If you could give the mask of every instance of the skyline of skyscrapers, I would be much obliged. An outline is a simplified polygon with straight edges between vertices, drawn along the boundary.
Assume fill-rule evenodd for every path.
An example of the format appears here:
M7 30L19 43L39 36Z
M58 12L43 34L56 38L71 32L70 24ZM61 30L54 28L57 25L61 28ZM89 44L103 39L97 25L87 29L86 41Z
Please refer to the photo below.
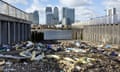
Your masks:
M58 7L54 7L52 10L52 7L46 7L45 14L46 12L46 24L49 25L56 25L60 23L63 24L70 25L75 22L75 9L74 8L70 8L64 7L62 9L62 16L60 21L59 12L59 8ZM29 17L33 24L39 24L39 12L37 11L32 12L34 13L29 13L29 16L31 17Z
M52 7L46 7L46 24L49 25L54 25L59 23L59 11L57 7L54 7L54 10L52 10Z
M54 9L51 8L53 7L46 7L46 24L49 25L55 25L60 23L60 19L59 21L60 18L59 15L59 11L58 7L54 7ZM65 24L70 25L75 22L75 10L76 9L72 8L63 7L62 12L62 20L61 18L62 24Z

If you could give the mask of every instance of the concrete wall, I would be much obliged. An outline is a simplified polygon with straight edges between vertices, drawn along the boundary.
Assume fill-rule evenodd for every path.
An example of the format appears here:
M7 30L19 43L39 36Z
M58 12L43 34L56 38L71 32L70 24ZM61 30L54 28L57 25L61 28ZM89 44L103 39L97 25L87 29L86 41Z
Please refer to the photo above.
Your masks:
M25 12L5 2L0 0L0 44L5 44L9 43L7 44L15 43L21 41L26 41L26 40L30 39L30 30L31 22L29 21L29 17L28 13Z
M83 40L83 29L72 29L72 33L74 33L72 35L74 40Z
M119 38L120 34L120 24L102 24L98 25L88 25L84 27L83 34L83 39L87 41L98 42L104 42L114 44L120 44L120 36Z
M1 20L3 21L0 20L0 44L4 44L9 43L7 44L15 43L21 41L25 41L29 39L30 37L30 24L16 22L12 21L14 22L10 21L5 21Z

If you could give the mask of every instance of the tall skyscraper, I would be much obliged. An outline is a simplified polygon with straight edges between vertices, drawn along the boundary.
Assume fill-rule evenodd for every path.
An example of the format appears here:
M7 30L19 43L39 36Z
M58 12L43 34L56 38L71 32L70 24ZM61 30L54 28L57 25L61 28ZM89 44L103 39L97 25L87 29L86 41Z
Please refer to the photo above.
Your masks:
M117 12L116 8L110 8L112 9L107 9L107 16L109 16L109 20L107 21L114 23L118 21L116 21L117 19L117 14L116 16Z
M117 13L116 8L111 8L113 9L107 9L107 16L109 16L116 15L116 11Z
M39 12L38 11L34 11L33 16L33 21L34 19L33 23L35 24L39 24Z
M46 7L46 24L49 25L53 24L53 19L52 8L50 7Z
M31 20L33 24L39 24L39 12L37 11L32 12L34 13L29 13L30 22Z
M75 19L75 10L72 8L68 8L64 7L63 10L63 14L62 19L65 20L65 21L67 25L72 25L70 24L74 23Z
M46 7L46 24L48 25L52 25L59 24L59 11L57 7L56 6L52 12L52 8L50 7Z
M58 24L59 22L59 11L57 7L55 7L54 10L54 16L53 21L54 19L54 24Z

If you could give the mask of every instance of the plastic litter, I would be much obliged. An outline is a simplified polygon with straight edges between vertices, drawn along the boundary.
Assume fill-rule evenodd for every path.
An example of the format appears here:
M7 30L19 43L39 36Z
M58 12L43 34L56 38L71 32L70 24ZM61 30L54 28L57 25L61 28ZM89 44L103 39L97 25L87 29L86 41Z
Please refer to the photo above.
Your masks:
M71 58L67 57L66 57L63 59L71 62L75 62L76 61Z
M79 71L81 70L81 67L79 66L74 67Z
M77 52L86 53L87 51L82 49L74 48L66 48L66 52L71 52L69 51Z
M101 45L97 45L98 49L99 48L105 47L104 46L102 43Z
M75 45L78 47L80 47L80 41L75 41Z
M95 61L95 59L93 58L83 57L81 58L77 61L77 62L85 64L89 63L93 61Z
M43 52L40 56L40 54L37 55L36 51L34 51L32 52L32 56L31 60L33 61L34 60L38 60L36 61L42 60L45 56Z
M110 54L110 56L117 56L119 55L115 52L113 50Z
M60 59L60 56L56 55L48 55L45 57L50 58Z
M117 55L120 57L120 54Z
M0 59L0 65L1 65L5 64L5 60L4 59Z
M6 47L0 47L0 52L4 52L8 50L7 49Z
M106 45L105 48L111 48L113 46L109 45Z
M32 55L29 51L22 51L24 52L20 52L20 56L29 57L33 56Z
M28 71L29 72L119 72L120 70L120 58L119 49L115 49L113 48L104 44L98 47L94 46L88 46L91 45L86 43L80 42L80 47L78 43L78 47L77 44L75 45L74 41L66 41L62 43L64 44L53 44L49 43L49 44L46 43L42 44L42 42L38 43L34 43L32 44L27 46L28 43L29 45L29 41L27 44L27 42L22 44L20 43L16 44L16 48L17 46L19 47L18 50L10 51L11 52L6 52L2 54L2 52L1 51L0 58L2 59L0 62L1 64L3 59L4 61L5 59L5 64L0 65L4 67L3 70L3 72L18 72L16 71L24 72ZM110 49L108 48L110 47ZM108 47L105 47L106 46ZM19 50L20 49L22 50Z
M27 41L27 45L25 46L30 47L34 45L34 43L30 41Z

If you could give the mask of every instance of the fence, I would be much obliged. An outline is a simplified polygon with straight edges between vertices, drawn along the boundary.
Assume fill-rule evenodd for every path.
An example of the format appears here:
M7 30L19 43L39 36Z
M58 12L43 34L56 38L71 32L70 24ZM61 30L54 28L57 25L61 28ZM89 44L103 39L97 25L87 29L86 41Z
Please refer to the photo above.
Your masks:
M81 22L82 25L92 25L105 24L120 24L120 15L119 15L115 14L117 15L108 16L104 16L93 18L91 18L91 19L87 21Z
M29 15L25 12L9 4L5 2L0 0L0 14L2 14L10 16L15 17L20 19L29 20Z

